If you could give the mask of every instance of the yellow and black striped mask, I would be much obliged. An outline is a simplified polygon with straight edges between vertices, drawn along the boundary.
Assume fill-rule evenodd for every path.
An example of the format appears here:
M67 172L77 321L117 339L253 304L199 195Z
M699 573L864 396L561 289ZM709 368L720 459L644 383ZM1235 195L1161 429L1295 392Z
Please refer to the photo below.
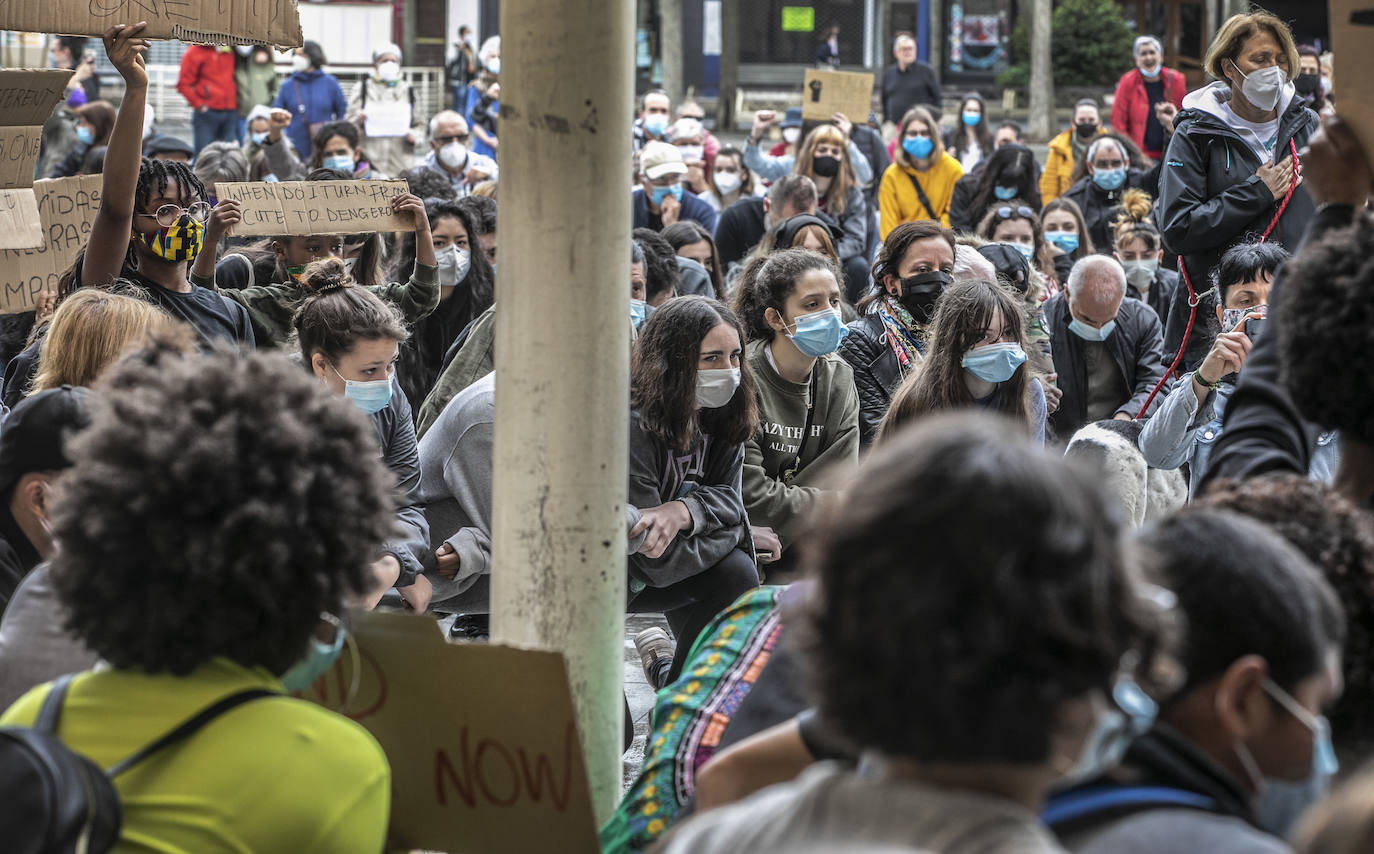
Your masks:
M168 261L193 261L203 246L203 225L188 215L184 214L170 226L162 228L150 235L139 232L137 236L153 255Z

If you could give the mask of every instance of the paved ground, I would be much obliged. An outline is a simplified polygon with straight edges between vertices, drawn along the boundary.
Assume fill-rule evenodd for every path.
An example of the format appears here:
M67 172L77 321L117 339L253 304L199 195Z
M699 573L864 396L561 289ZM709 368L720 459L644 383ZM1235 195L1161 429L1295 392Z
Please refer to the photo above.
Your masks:
M636 777L642 764L648 726L648 718L653 704L655 693L645 679L639 656L634 645L634 635L648 627L657 625L667 630L667 624L660 614L627 614L626 619L626 629L624 643L624 679L626 696L630 709L630 715L635 725L635 741L623 757L623 786L628 787Z

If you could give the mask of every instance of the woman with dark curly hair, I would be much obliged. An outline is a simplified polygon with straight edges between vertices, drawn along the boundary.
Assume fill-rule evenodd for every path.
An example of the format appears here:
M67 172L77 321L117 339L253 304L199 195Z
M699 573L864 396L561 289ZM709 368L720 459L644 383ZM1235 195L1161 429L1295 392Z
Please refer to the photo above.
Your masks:
M817 540L807 558L820 587L811 598L805 642L821 723L866 756L862 772L835 762L817 766L793 782L771 787L744 802L702 814L676 829L664 850L670 854L693 851L836 850L866 843L957 854L969 852L1044 854L1062 851L1035 814L1053 785L1094 776L1117 761L1131 736L1149 728L1156 707L1136 681L1151 687L1166 680L1158 650L1168 624L1121 548L1122 519L1092 479L985 416L943 415L918 424L875 450L855 474L834 512L815 520ZM912 543L922 543L920 560L912 561Z
M131 354L110 370L92 401L92 425L67 442L71 465L53 499L53 533L61 544L49 567L70 630L111 667L70 677L56 732L66 745L105 769L122 760L221 699L255 688L267 695L227 711L214 722L114 780L123 805L122 847L183 851L253 850L375 854L386 842L391 776L381 747L357 724L282 690L302 690L338 655L344 632L333 615L372 584L367 562L394 522L390 484L365 421L280 356L226 352L190 357L153 348ZM51 688L42 685L25 694L0 720L6 726L31 725Z
M309 264L301 277L313 295L304 301L293 320L294 335L303 364L333 393L350 399L373 423L383 458L394 477L401 498L395 534L379 540L381 556L372 564L377 580L365 602L374 606L388 587L395 585L407 609L424 612L430 603L432 587L422 573L431 563L428 526L419 500L420 474L418 445L410 408L405 396L397 392L396 366L400 347L409 337L399 313L368 290L355 286L339 259L329 258Z
M848 332L840 316L842 273L833 259L802 249L784 249L750 265L744 276L734 307L748 334L747 361L757 381L759 432L746 443L743 476L743 495L751 524L769 529L779 539L772 554L759 553L759 562L768 563L785 556L801 532L796 524L834 493L823 485L832 472L855 466L858 455L858 400L851 367L834 353Z
M999 284L982 280L970 280L951 285L941 298L932 325L932 334L926 358L918 371L909 376L895 394L879 433L879 439L930 413L976 407L1008 416L1025 428L1039 445L1044 443L1046 405L1043 387L1026 362L1028 345L1022 309L1012 292Z
M631 540L644 535L642 544L629 560L630 612L663 612L677 639L670 664L665 643L657 644L658 655L645 658L645 670L660 686L677 677L687 653L702 628L722 609L759 582L741 484L745 443L754 438L759 424L752 374L743 359L743 331L733 311L718 301L692 296L670 300L651 315L640 330L632 359L628 503L639 510L641 519L630 531Z

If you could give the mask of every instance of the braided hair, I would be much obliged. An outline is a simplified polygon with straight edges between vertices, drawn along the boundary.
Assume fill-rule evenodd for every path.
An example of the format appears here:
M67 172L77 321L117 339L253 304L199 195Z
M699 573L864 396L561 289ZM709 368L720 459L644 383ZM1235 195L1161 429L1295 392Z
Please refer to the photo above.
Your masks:
M140 165L135 197L135 208L143 207L156 195L165 193L171 181L175 180L187 193L196 197L194 200L204 200L207 194L203 182L195 176L188 165L180 162L142 157Z

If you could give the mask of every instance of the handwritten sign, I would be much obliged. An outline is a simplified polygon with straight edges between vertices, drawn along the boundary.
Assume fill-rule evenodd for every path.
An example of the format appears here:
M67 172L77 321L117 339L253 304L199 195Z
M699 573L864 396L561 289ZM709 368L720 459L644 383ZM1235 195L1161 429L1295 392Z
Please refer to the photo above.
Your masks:
M216 183L217 198L238 200L242 205L243 218L231 233L241 236L263 236L410 231L416 230L413 216L408 213L398 215L392 210L391 199L409 192L406 181L356 180L352 181L323 181Z
M806 68L803 83L802 118L828 121L835 112L843 113L852 123L865 122L871 109L874 75L870 73L832 71Z
M28 191L36 197L36 220L39 224L40 238L38 248L0 251L0 313L15 313L34 309L38 294L45 290L56 291L58 278L73 262L77 254L86 244L100 204L102 175L40 180Z
M36 197L32 188L40 148L42 126L55 106L65 98L65 87L72 74L69 70L16 70L0 71L0 249L34 249L43 245Z
M1336 83L1335 100L1338 114L1352 125L1367 155L1374 161L1374 91L1370 90L1369 82L1374 79L1374 52L1369 49L1374 43L1374 0L1330 0L1330 21L1334 59L1333 78Z
M303 39L295 0L111 0L0 0L0 29L72 35L100 36L112 25L147 21L143 35L152 38L170 38L192 43L213 44L238 44L261 43L287 48L301 47Z
M345 650L338 663L306 692L306 698L346 715L368 729L384 749L392 770L391 840L397 848L493 854L557 851L561 854L595 854L600 850L564 661L560 653L482 644L448 644L432 617L357 611L351 615L351 628L359 650L359 679L354 693L352 656ZM341 707L351 692L354 698L347 708Z
M396 137L403 136L410 131L412 122L412 107L406 100L385 102L375 101L367 105L364 129L366 136L374 138L381 137Z

